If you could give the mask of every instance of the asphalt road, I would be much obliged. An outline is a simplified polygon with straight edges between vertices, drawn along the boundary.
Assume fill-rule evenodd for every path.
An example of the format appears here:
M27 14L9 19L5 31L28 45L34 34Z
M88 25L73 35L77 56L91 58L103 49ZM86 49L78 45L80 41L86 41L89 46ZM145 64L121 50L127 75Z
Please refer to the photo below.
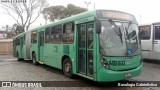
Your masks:
M80 86L82 85L83 87L59 87L55 85L55 87L47 87L33 88L29 88L26 89L36 90L45 90L43 89L52 90L92 90L160 90L160 88L156 87L110 87L110 86L115 83L108 83L102 84L96 83L78 76L76 76L72 79L67 78L63 75L62 71L52 67L50 67L46 65L40 65L36 66L31 63L32 62L28 60L26 61L17 61L16 58L11 57L13 56L0 55L0 81L57 81L59 84L65 85L65 83L70 83L70 84L70 86L72 86L71 84L79 84ZM160 63L144 62L144 66L142 72L143 73L139 76L128 80L129 81L160 81ZM6 89L16 90L23 89L25 90L26 88L8 88ZM59 83L58 81L60 81L63 83ZM7 88L0 88L1 89L5 89ZM79 83L76 83L77 82Z

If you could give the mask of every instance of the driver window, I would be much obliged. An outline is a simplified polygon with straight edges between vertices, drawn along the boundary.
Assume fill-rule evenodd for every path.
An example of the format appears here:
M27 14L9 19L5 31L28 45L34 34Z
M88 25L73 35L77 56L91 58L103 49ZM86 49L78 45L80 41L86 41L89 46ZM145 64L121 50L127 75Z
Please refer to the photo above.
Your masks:
M160 26L155 26L155 40L160 40Z

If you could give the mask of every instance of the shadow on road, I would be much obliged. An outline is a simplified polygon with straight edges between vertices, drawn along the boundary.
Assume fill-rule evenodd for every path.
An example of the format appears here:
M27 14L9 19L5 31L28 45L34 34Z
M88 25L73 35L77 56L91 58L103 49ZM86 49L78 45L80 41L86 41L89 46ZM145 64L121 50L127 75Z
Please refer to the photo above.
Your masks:
M143 62L151 63L156 64L160 64L160 60L147 59L143 59Z

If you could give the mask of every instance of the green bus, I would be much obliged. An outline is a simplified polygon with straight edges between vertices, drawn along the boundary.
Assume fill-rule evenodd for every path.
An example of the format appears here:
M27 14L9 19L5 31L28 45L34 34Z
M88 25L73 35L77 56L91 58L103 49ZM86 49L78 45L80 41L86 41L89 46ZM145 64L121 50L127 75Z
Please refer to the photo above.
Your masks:
M41 26L20 34L13 38L13 47L14 55L18 60L27 59L31 59L33 62L33 64L45 64L62 70L65 76L70 78L74 75L78 75L91 80L99 82L106 82L123 80L131 78L140 75L143 64L141 58L141 49L140 45L138 25L136 20L134 16L130 14L124 12L112 10L92 10L94 11L89 11L67 18L45 25Z

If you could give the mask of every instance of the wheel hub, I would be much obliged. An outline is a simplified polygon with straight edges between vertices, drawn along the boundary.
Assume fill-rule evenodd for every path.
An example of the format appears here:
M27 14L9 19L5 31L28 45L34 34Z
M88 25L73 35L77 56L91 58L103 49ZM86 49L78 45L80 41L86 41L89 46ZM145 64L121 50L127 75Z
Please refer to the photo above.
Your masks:
M65 71L68 73L69 73L71 68L71 64L70 63L66 63L65 67Z

